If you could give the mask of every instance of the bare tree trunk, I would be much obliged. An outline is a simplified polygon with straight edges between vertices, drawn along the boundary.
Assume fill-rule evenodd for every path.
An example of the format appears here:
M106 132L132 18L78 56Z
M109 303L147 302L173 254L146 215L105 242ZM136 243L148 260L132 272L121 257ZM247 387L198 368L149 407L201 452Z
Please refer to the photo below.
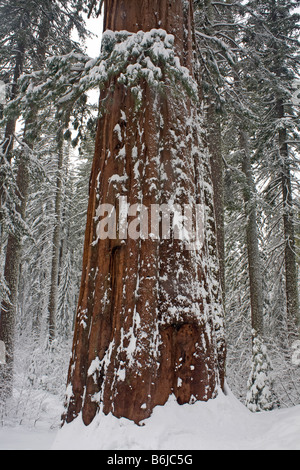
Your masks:
M106 99L106 111L99 121L94 162L92 170L83 265L83 274L67 388L72 390L66 406L65 420L70 423L81 411L84 424L90 425L100 407L106 415L111 412L118 417L125 417L137 423L150 416L154 407L166 403L170 395L174 394L181 405L196 400L208 400L215 396L224 379L224 352L222 332L222 303L216 252L216 241L210 173L192 125L195 119L195 107L188 96L179 96L169 90L162 93L154 89L142 78L140 84L143 94L142 107L136 112L132 93L113 77L108 84L100 99ZM129 205L142 204L149 208L153 204L175 203L180 205L202 203L209 207L208 224L204 247L198 251L187 251L180 240L122 239L119 232L116 239L99 240L97 233L97 210L100 204L110 204L118 210L118 196L127 196ZM175 51L182 64L193 74L193 2L184 0L149 0L143 1L105 0L104 30L136 32L162 28L175 36Z
M250 284L251 311L252 321L252 327L259 336L263 337L264 327L264 308L262 282L261 259L259 249L259 245L257 225L256 194L256 189L252 171L251 159L249 145L249 137L246 131L240 129L240 136L241 148L243 152L243 160L242 167L245 177L244 196L246 221L246 230L248 257L249 274Z

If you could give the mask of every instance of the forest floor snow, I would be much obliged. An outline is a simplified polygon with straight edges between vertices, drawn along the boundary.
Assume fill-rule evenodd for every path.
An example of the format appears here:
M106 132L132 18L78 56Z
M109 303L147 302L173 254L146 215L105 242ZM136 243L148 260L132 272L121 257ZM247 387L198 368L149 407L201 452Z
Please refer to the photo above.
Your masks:
M106 416L100 414L88 428L84 426L80 417L70 424L65 426L61 429L50 430L45 421L31 429L24 426L0 428L0 450L146 450L284 450L300 450L300 406L263 413L253 414L244 407L229 391L226 395L220 394L218 398L207 403L196 403L192 405L179 406L172 396L165 406L155 408L152 416L140 427L125 419L118 420L111 415Z

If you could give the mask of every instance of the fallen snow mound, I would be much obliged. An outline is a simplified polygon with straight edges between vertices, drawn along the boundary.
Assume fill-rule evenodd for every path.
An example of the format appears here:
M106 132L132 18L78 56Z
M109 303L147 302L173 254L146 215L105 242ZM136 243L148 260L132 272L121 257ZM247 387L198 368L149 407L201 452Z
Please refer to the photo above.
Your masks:
M253 414L245 407L229 391L225 394L220 393L217 399L204 403L198 402L192 405L179 406L173 396L164 407L156 407L151 417L143 422L143 426L138 426L126 419L118 419L110 415L99 414L90 426L85 427L80 416L72 423L64 426L58 433L54 441L52 450L218 450L300 450L300 405L294 408Z

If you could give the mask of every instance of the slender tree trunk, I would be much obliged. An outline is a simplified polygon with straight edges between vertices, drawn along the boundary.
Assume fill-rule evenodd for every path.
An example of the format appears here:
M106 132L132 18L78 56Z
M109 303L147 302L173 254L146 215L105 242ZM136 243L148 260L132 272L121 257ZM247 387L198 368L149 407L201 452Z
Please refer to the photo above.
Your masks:
M300 321L298 284L297 279L298 279L296 253L293 200L292 184L288 145L287 130L285 129L279 129L279 139L280 155L282 164L281 169L282 198L283 202L283 218L285 245L285 272L286 294L288 319L291 325L296 323L300 333ZM278 104L278 118L284 118L285 112L283 103L280 101Z
M64 159L64 143L62 130L60 129L58 139L58 158L57 177L55 203L55 220L52 244L53 246L52 256L51 279L48 313L49 323L49 340L51 344L55 337L56 325L56 319L58 300L58 291L59 269L60 246L61 238L61 221L62 199L62 188L63 190L62 174Z
M216 222L217 232L217 241L220 264L220 273L224 304L225 306L225 227L224 204L224 168L222 152L222 146L221 127L220 116L217 114L215 105L213 102L208 106L207 115L208 141L208 146L211 159L212 178L214 191L214 202Z
M68 382L68 400L66 407L65 420L70 423L81 411L84 424L90 424L99 410L138 422L150 416L154 407L166 403L170 395L174 394L181 405L196 400L207 400L215 396L224 379L224 348L222 332L222 303L216 252L215 231L210 174L194 129L195 107L187 96L179 96L169 90L162 93L154 89L142 78L140 84L143 94L142 107L136 112L132 93L113 77L108 84L100 99L106 99L106 111L99 123L92 171L83 264L83 273ZM202 203L209 208L207 231L203 249L197 251L187 251L180 240L122 239L119 232L116 239L99 240L97 233L97 210L100 204L110 204L118 210L118 196L126 196L130 205L138 203L150 208L151 204L175 203L180 205ZM148 0L144 1L106 0L104 4L104 30L139 32L162 28L175 36L175 51L182 64L193 74L193 2L184 0Z
M245 175L244 197L245 207L245 213L247 221L246 228L248 259L250 286L251 309L252 323L252 329L254 329L257 334L263 337L264 327L264 320L263 318L264 308L262 282L261 259L260 255L257 225L256 194L256 189L252 171L251 159L249 145L249 137L246 131L240 129L240 138L241 148L243 152L243 159L242 168Z

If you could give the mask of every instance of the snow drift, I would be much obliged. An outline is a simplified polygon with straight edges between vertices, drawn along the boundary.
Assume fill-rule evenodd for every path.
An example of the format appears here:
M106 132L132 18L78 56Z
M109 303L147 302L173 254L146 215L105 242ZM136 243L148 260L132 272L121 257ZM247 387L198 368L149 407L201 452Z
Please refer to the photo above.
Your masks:
M222 393L217 398L206 403L198 402L192 405L178 405L174 397L170 397L168 403L162 407L156 407L151 417L143 422L138 426L126 419L118 419L110 415L98 414L90 426L85 427L80 416L72 423L64 426L58 433L54 441L52 450L218 450L300 450L300 406L293 408L253 414L233 396L231 392L227 390L226 395Z

